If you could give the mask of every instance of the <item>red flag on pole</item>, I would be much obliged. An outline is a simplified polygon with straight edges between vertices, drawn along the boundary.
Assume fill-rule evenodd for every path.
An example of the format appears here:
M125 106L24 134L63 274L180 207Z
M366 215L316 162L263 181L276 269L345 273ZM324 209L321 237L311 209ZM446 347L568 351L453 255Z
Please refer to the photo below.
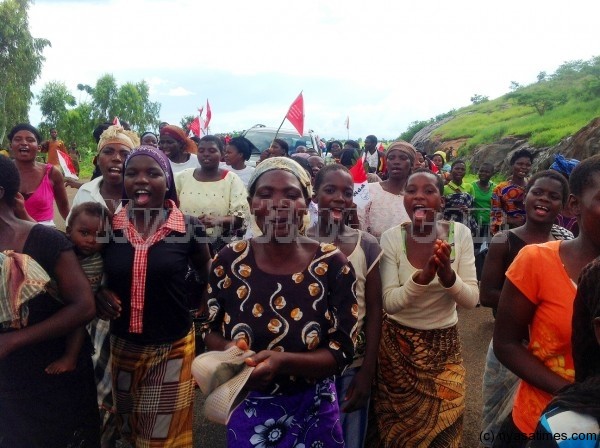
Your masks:
M209 102L207 98L206 109L206 116L204 124L205 133L207 133L209 124L212 116L211 108Z
M301 137L303 135L304 121L304 109L303 96L301 92L291 105L286 116L286 117L295 128Z
M198 115L188 126L189 129L194 135L199 136L200 136L200 119Z

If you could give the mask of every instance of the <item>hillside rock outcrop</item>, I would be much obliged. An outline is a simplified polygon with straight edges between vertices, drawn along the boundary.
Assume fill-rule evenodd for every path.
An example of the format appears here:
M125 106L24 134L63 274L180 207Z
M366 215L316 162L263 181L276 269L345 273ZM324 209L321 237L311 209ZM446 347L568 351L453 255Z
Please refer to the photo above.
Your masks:
M470 155L464 157L470 164L472 172L477 172L480 165L484 162L492 163L496 172L509 173L510 168L509 161L514 152L521 149L527 149L535 154L532 172L549 168L553 162L555 154L561 154L565 157L582 160L593 155L600 154L600 117L597 117L575 134L565 139L555 146L549 147L537 148L530 146L526 138L521 136L507 137L493 143L478 146ZM441 149L448 151L450 147L456 151L465 140L443 140L437 136L432 136L432 132L451 118L447 119L424 128L415 135L411 142L419 149L424 149L429 154Z
M443 142L438 138L432 138L432 133L438 128L453 118L454 117L448 117L425 127L416 133L413 137L410 142L415 148L423 151L427 154L432 154L438 150L438 146Z

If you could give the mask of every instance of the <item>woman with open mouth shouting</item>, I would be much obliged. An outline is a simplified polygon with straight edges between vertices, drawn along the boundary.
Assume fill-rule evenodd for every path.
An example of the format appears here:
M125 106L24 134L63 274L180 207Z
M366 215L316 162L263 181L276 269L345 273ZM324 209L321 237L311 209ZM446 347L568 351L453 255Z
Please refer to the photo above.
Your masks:
M354 271L344 255L333 244L321 243L300 235L299 229L312 196L310 176L296 161L286 157L267 158L258 165L249 183L249 202L262 236L232 243L220 251L213 261L208 288L208 308L210 312L205 341L210 350L224 350L234 345L257 353L244 360L253 370L244 389L249 394L232 412L227 425L227 447L252 448L258 446L282 446L331 447L344 445L333 376L340 373L352 362L354 351L352 335L357 323L357 304L354 289L355 278Z
M69 204L63 176L59 169L50 164L41 163L36 161L41 137L38 130L29 124L22 123L13 127L8 136L13 158L19 172L21 183L19 189L25 200L24 206L30 218L42 224L54 227L54 203L56 202L60 215L66 220L69 210Z
M480 286L480 301L483 306L491 307L495 317L497 311L500 294L506 278L505 273L521 249L530 244L540 244L550 241L572 239L573 235L570 231L553 224L568 200L569 190L567 180L557 172L550 170L536 173L527 184L525 200L526 220L524 225L495 235L491 241L488 254L484 262ZM516 375L498 361L493 351L493 341L491 341L488 349L483 379L483 398L482 433L497 434L503 421L511 410L519 379ZM487 446L491 446L492 440L488 443L482 442Z
M120 210L123 194L123 171L124 163L131 150L140 143L136 133L126 130L120 126L113 125L109 127L101 134L98 146L98 154L95 163L102 175L80 186L74 198L71 210L85 202L96 202L106 207L111 215ZM110 341L109 332L110 322L96 317L88 326L94 349L92 358L97 389L97 396L102 422L102 446L111 446L118 436L114 413L114 404L112 390L112 380L110 364Z
M461 440L465 407L465 374L457 325L457 305L466 308L474 308L479 300L472 238L469 228L458 222L438 221L437 217L443 208L443 180L431 171L419 169L408 177L404 198L404 203L410 220L388 230L382 235L381 244L384 253L381 263L384 317L379 352L377 376L372 393L373 411L369 415L369 425L366 445L372 447L444 446L458 448Z
M122 439L132 446L192 446L193 392L191 365L195 353L194 332L186 294L186 277L189 263L206 278L210 259L208 246L203 240L205 233L197 218L184 215L178 208L172 171L168 159L162 151L151 146L141 146L131 152L124 165L124 187L127 203L113 218L112 233L105 252L106 291L97 299L97 307L100 315L111 319L112 376L118 424Z
M354 360L351 365L343 374L336 378L336 386L340 408L340 416L346 448L363 448L366 434L368 410L372 382L375 374L382 320L381 283L379 264L382 253L376 238L366 232L352 228L345 224L347 216L353 209L353 179L348 169L339 164L330 164L320 170L314 181L315 196L319 209L319 218L316 224L308 230L307 235L319 241L335 244L347 257L354 268L357 281L356 286L358 325L356 329Z

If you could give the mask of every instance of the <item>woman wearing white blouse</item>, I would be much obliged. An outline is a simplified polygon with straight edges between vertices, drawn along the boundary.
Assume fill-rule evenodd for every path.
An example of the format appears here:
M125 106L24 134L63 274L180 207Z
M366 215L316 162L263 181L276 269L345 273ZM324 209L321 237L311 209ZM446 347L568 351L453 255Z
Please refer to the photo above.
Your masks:
M378 363L377 377L372 395L374 413L369 423L368 446L387 446L393 442L397 446L435 446L458 447L461 439L464 408L464 369L457 327L457 304L467 308L474 308L479 300L473 246L470 230L462 224L435 220L443 206L443 185L440 178L428 170L416 170L408 179L403 203L411 220L388 230L381 236L381 246L384 252L381 265L384 317Z

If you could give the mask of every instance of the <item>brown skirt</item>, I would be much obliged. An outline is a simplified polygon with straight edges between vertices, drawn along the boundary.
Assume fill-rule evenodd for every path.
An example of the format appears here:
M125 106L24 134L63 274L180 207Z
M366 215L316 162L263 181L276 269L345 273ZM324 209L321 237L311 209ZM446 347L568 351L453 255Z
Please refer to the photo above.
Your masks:
M383 324L378 360L377 377L372 391L366 447L459 447L462 436L465 388L465 371L461 354L461 347L457 327L429 330L419 330L406 327L386 317Z

